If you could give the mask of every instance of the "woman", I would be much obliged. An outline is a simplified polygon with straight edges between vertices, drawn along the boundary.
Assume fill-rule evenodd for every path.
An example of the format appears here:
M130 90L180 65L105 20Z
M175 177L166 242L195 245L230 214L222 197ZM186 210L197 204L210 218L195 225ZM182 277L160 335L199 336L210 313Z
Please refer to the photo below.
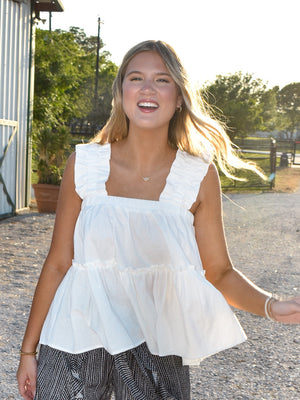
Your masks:
M77 146L66 167L62 184L51 246L37 286L22 347L18 376L20 394L27 399L48 399L110 399L113 391L118 399L190 399L188 365L197 364L205 357L244 341L245 336L229 305L284 323L300 323L300 297L287 301L279 301L249 281L231 265L223 232L219 178L212 160L216 158L223 171L229 175L231 166L256 170L236 157L222 127L207 115L203 107L193 99L184 70L173 49L163 42L147 41L137 45L126 54L113 86L113 107L111 117L103 129L90 144ZM39 342L41 346L37 373L36 349Z

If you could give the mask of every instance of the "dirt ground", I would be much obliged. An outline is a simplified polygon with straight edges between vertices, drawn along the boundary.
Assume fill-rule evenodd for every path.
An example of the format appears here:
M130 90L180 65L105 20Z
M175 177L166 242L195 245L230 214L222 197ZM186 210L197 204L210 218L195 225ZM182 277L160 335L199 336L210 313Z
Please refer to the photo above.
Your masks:
M300 293L300 168L281 170L277 173L275 191L266 193L250 193L226 194L223 199L225 228L230 254L235 266L258 285L269 291L285 297ZM248 337L247 342L217 354L203 361L200 366L191 368L192 400L300 400L300 326L276 324L259 317L235 310L238 317ZM15 377L19 354L18 354L28 315L35 285L49 247L54 220L54 214L28 213L0 221L0 400L20 400Z
M288 193L295 192L300 186L300 166L298 167L279 169L276 171L275 186L274 191L279 192L290 192Z

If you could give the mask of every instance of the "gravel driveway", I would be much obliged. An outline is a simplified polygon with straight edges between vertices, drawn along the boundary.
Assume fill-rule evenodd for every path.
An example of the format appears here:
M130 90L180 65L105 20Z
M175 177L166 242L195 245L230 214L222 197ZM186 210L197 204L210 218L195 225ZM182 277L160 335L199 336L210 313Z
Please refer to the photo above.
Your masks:
M200 367L191 367L192 400L216 399L225 400L271 399L292 400L300 400L300 327L280 325L246 313L238 311L238 316L248 336L248 342L204 360ZM300 292L300 191L293 193L233 194L223 198L225 226L231 256L235 265L257 284L272 292L289 296ZM20 399L15 380L16 369L20 344L23 335L35 284L43 261L49 246L54 219L53 215L30 213L0 221L0 302L1 306L0 319L0 399Z

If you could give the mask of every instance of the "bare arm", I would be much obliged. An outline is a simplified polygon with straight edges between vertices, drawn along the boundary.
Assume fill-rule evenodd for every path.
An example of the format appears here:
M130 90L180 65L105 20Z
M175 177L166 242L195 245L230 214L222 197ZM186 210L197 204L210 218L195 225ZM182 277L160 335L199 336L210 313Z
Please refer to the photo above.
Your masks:
M73 237L75 225L81 208L81 200L75 191L74 176L74 169L75 153L69 158L61 185L52 240L49 252L44 264L42 270L33 299L31 311L23 341L22 348L22 352L34 352L38 343L42 327L48 311L56 291L63 278L70 267L72 262L74 250L73 245ZM23 392L26 379L28 385L28 376L25 380L25 374L23 366L29 363L33 364L30 356L22 356L18 373L19 386L21 394L26 398L30 399ZM35 381L30 383L32 387L35 387Z
M198 202L194 221L196 238L204 270L206 271L206 277L224 296L229 304L235 307L261 316L265 316L265 302L270 294L257 286L249 280L240 272L233 267L228 253L223 226L220 183L217 171L214 165L211 165L199 191ZM278 321L300 323L300 298L296 298L289 302L285 301L277 302L272 304L272 313Z

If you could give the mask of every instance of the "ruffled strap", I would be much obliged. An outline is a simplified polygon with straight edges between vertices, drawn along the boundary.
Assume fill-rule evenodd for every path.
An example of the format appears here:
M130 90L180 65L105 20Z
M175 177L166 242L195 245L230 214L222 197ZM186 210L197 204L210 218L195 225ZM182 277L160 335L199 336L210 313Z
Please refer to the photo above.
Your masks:
M161 196L160 200L175 203L189 210L197 198L201 183L207 173L210 163L210 159L209 155L204 157L200 156L193 156L183 151L177 150L176 158L172 166L169 176L168 176L165 188Z
M96 143L90 143L86 144L80 144L76 145L75 175L75 189L79 196L83 199L95 193L102 195L107 195L105 184L108 178L110 169L109 163L111 151L110 148L110 144L100 145Z

